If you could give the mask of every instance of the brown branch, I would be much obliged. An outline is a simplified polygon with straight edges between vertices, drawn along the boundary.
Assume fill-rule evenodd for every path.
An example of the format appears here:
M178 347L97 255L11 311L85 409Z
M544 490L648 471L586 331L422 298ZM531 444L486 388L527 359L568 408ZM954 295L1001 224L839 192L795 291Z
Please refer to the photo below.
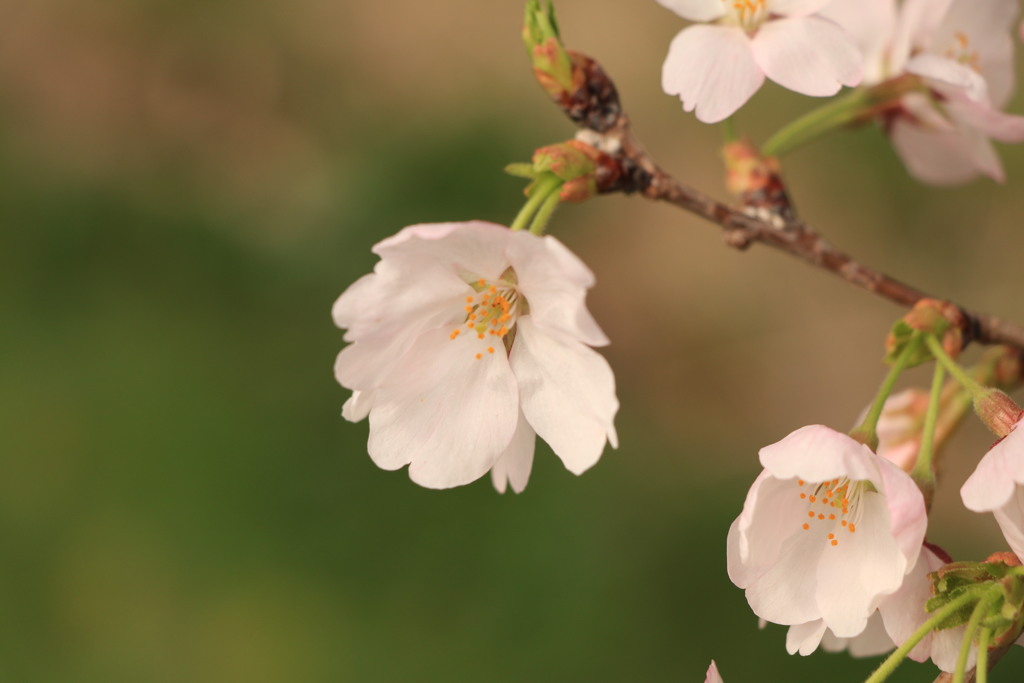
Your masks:
M760 206L733 207L710 197L680 182L657 165L634 135L613 82L597 62L589 57L570 51L574 70L574 81L583 84L572 92L551 92L553 99L577 125L582 127L578 139L606 153L616 167L605 170L607 182L602 183L600 168L597 182L601 192L638 192L648 199L664 201L704 218L722 228L727 245L742 249L759 242L841 277L853 285L908 308L924 298L936 298L864 264L828 243L815 229L786 212ZM984 344L1006 344L1024 352L1024 328L984 313L974 312L957 305L963 315L963 334L964 346L973 341Z

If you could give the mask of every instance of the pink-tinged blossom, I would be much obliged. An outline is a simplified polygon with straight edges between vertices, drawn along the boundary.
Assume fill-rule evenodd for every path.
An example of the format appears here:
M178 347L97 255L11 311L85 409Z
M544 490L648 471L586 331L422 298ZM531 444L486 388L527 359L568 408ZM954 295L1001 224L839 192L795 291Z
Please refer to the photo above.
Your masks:
M943 185L958 184L982 174L1002 182L1004 173L991 140L1012 143L1024 141L1024 118L1002 112L1014 89L1013 25L1019 7L1015 0L908 0L898 8L894 0L835 0L822 13L844 27L854 37L866 55L864 86L908 76L920 77L923 88L902 95L897 106L887 108L883 121L894 147L913 176L924 182ZM863 20L870 13L874 21Z
M408 465L411 480L428 488L445 488L467 484L490 472L496 489L524 490L532 467L536 435L545 439L570 471L579 475L598 461L606 442L617 445L613 419L618 407L610 366L592 347L609 343L585 306L585 293L595 282L592 274L581 261L553 236L540 237L484 222L413 225L373 246L380 259L374 270L351 285L334 304L332 317L350 343L337 356L334 374L341 385L354 391L341 412L351 422L370 416L369 455L380 468L392 470Z
M916 562L922 546L927 520L923 497L913 481L903 470L848 436L824 426L814 425L800 428L778 442L759 451L764 470L750 489L741 514L731 526L727 543L730 580L745 590L748 601L757 616L782 625L805 625L820 621L814 628L829 628L836 637L848 638L860 635L883 598L896 592ZM794 643L807 639L807 634L794 634Z
M992 512L1007 542L1018 558L1024 558L1024 473L1024 431L1019 420L1007 435L990 448L977 467L961 488L961 496L965 507L976 512Z
M705 683L725 683L718 671L716 664L713 659L706 673Z
M680 96L685 111L694 111L698 119L706 123L715 123L733 114L760 88L766 77L788 89L810 96L832 96L843 86L855 86L861 81L861 55L850 36L836 24L816 14L829 0L657 0L662 5L693 22L715 22L686 27L672 41L662 71L662 83L665 93Z

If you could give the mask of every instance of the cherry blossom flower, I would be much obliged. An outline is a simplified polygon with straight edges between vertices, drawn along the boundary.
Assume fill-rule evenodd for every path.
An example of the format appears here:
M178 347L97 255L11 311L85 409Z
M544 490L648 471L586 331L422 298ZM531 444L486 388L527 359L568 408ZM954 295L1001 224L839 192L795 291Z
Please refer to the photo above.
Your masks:
M927 520L923 497L913 481L900 468L848 436L819 424L800 428L778 442L760 450L760 460L765 469L750 488L742 512L730 528L728 540L728 569L731 580L745 591L753 612L766 621L824 632L823 626L841 639L860 635L884 596L895 593L916 562L922 546ZM798 630L791 638L798 644L811 636Z
M606 360L591 348L609 343L585 307L585 293L595 282L592 274L581 261L554 237L540 237L484 222L414 225L373 246L380 259L374 270L351 285L334 304L332 317L350 343L337 357L334 374L341 385L354 391L341 413L352 422L370 416L369 455L380 468L392 470L408 465L412 481L434 489L468 484L491 470L494 486L502 493L509 484L518 493L526 486L534 456L535 435L541 435L569 470L578 475L597 462L607 441L618 446L613 420L618 407L612 373Z
M961 496L965 507L976 512L992 512L1009 546L1019 558L1024 558L1024 491L1021 487L1024 483L1024 430L1019 427L1024 420L1019 419L1006 436L993 445L961 488Z
M713 659L706 673L705 683L725 683L718 671L716 664Z
M900 98L898 106L887 108L883 122L896 150L913 176L924 182L945 185L965 182L981 173L1001 182L1004 178L1003 169L990 139L1012 143L1024 141L1024 118L1001 112L1014 89L1013 25L1018 5L1008 0L908 0L898 8L893 0L836 0L821 13L843 26L856 40L866 55L864 85L872 86L908 75L919 77L924 87L907 92Z
M843 85L854 86L861 81L861 56L851 38L836 24L815 14L829 0L657 0L661 4L686 19L697 22L717 22L713 25L693 25L682 30L672 41L661 73L664 92L681 97L684 111L694 111L698 119L706 123L720 122L738 110L763 84L765 76L786 88L810 96L833 96Z

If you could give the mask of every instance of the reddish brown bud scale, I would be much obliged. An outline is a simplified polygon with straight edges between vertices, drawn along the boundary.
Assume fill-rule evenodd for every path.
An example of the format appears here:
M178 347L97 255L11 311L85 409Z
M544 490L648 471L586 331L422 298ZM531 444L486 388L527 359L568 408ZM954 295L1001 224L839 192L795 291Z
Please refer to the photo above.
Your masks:
M749 140L744 139L726 143L723 147L722 152L726 169L726 185L729 192L739 197L742 205L759 213L766 211L787 221L795 219L795 213L781 176L781 169L777 158L762 156L759 151Z

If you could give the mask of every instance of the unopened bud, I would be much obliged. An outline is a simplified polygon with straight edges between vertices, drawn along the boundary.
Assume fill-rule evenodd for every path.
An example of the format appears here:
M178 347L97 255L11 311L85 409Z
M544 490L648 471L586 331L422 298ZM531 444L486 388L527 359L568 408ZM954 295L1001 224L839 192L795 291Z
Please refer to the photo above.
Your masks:
M536 180L544 176L554 176L563 182L558 194L562 201L571 202L583 201L599 193L618 191L624 175L620 163L613 156L574 138L569 141L539 148L535 151L530 164L517 163L508 165L505 170L512 175L531 178ZM526 189L530 195L531 186Z
M992 432L1001 438L1007 436L1016 426L1022 418L1022 409L1007 395L998 389L988 389L974 399L974 409L977 415Z
M723 147L722 152L726 170L726 185L729 192L739 197L744 208L751 209L755 212L767 212L788 221L796 217L781 177L781 171L777 157L763 157L757 148L746 139L726 143Z

